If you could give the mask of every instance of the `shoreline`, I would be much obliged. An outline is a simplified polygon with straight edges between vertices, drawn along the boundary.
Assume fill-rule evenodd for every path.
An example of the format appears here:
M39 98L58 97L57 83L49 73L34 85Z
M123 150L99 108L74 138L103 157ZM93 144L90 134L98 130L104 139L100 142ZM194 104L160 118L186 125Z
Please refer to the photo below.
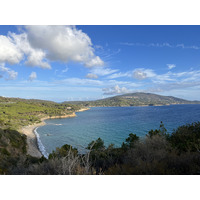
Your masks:
M77 116L75 112L71 113L73 114L71 114L60 116L44 117L40 119L42 121L39 123L37 123L30 125L22 127L19 131L27 136L27 155L30 155L34 157L41 158L43 156L44 156L41 152L38 145L38 141L37 137L34 132L35 129L41 126L47 125L46 124L44 121L44 120L51 119L68 118L75 117ZM83 108L77 111L76 112L82 112L90 109L88 108Z
M161 104L147 105L140 105L128 106L130 105L122 106L116 106L118 105L114 106L89 106L90 108L94 108L97 107L95 108L101 107L99 108L104 107L153 107L162 106L166 106L181 105L200 105L200 104L196 103L192 104L191 102L190 104L184 103L178 103L180 104L176 103L171 103L173 104Z

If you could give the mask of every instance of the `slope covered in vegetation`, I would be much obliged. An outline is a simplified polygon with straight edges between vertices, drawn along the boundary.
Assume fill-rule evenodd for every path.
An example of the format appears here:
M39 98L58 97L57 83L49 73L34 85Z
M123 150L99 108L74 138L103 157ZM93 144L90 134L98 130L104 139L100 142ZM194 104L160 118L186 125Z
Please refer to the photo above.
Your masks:
M192 174L190 175L200 174L200 122L192 124L188 124L180 127L171 134L169 135L163 124L160 125L160 129L156 130L151 130L147 133L146 137L142 139L132 133L129 136L124 142L120 148L116 148L111 144L106 148L102 139L100 138L88 144L88 153L84 154L78 154L78 150L67 144L57 149L49 155L49 159L41 158L40 159L25 155L24 138L19 133L6 130L1 130L0 141L1 147L0 156L1 160L0 171L1 174L70 174L112 174L116 175L121 174L137 174L146 175L159 174L163 175L170 174ZM9 134L15 135L14 144L13 144ZM16 155L11 153L16 150Z
M99 107L119 106L145 106L162 105L181 104L199 104L200 102L200 101L190 101L174 97L170 96L164 96L148 93L128 93L130 94L126 94L112 97L99 100L91 101L81 101L67 102L69 103L77 105Z
M0 97L0 127L4 128L8 128L17 129L23 126L35 123L39 123L41 118L44 117L62 116L65 115L70 114L79 109L80 109L80 106L76 105L72 105L65 103L61 104L49 101L35 100L30 100L15 98L8 98Z
M26 150L27 152L26 145L26 136L21 134L18 132L14 130L8 129L2 130L4 129L0 129L0 174L7 174L12 168L16 167L17 164L22 157L26 156Z

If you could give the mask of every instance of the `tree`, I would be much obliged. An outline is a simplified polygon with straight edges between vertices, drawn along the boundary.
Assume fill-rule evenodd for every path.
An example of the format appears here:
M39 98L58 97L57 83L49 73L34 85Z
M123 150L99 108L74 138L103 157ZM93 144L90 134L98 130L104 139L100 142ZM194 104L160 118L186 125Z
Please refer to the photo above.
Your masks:
M93 142L89 143L87 149L94 150L105 150L104 141L100 138L99 138L95 141L91 141Z
M151 130L148 132L147 136L151 138L156 135L161 136L167 136L167 130L164 126L163 122L161 120L160 127L159 129Z
M182 152L189 151L195 152L200 150L200 122L196 122L198 123L194 123L181 126L171 134L168 139L172 146Z
M139 138L136 134L130 133L128 139L127 137L125 144L123 141L122 146L123 149L133 148L136 142L139 141Z
M78 152L78 151L77 149L72 147L71 145L66 144L64 145L60 148L56 148L56 151L54 151L49 155L49 159L56 158L54 157L59 158L60 158L68 156L69 153L70 155L70 153L74 155L75 156L77 156Z

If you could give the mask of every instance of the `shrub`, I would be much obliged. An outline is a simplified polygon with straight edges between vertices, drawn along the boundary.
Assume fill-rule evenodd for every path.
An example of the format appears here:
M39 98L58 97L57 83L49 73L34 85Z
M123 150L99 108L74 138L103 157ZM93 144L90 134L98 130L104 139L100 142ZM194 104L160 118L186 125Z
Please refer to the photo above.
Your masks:
M194 123L181 126L170 135L172 136L169 136L168 140L172 146L174 148L178 150L180 151L178 152L185 152L190 151L195 152L200 150L200 122L196 122L198 123Z

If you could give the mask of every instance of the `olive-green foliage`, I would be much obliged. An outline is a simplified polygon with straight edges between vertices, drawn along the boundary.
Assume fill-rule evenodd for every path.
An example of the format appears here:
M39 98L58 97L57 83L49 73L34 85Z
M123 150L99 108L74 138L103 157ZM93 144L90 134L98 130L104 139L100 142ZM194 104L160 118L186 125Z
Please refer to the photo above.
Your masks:
M198 123L194 123L185 125L178 127L178 129L174 131L168 139L173 148L175 148L181 152L191 151L193 152L200 151L200 122L196 122Z
M147 136L151 138L152 137L156 135L169 137L168 136L167 131L165 127L164 126L163 122L161 120L160 128L159 129L151 130L148 132Z
M123 141L122 145L122 149L124 149L133 148L135 144L135 143L139 141L139 138L136 134L130 133L128 139L127 137L125 144Z
M70 153L74 155L75 156L79 155L78 154L78 150L77 149L72 147L71 145L66 144L64 145L60 148L56 148L56 150L52 152L49 156L49 159L56 158L60 158L68 156L69 153L70 155Z
M95 141L91 141L93 142L89 143L87 149L94 150L104 150L105 149L104 142L101 138L99 138Z
M14 130L8 129L2 130L4 129L0 129L0 174L3 174L8 172L11 167L16 166L20 157L26 154L26 136L21 134L18 132Z
M6 98L0 97L0 126L3 128L8 128L17 129L23 126L31 124L40 122L41 117L50 116L48 117L67 115L65 114L70 114L76 110L80 109L80 106L67 104L67 103L60 104L52 102L46 101L36 100L14 99L16 98Z
M164 174L162 175L171 174L180 174L184 175L189 174L200 174L200 153L199 149L200 129L200 122L191 124L181 126L170 135L167 132L162 122L159 130L152 130L149 132L144 140L141 140L135 144L133 148L127 148L125 153L122 155L123 159L123 163L116 163L103 173L108 174L155 174Z
M104 144L104 141L100 138L99 138L95 141L91 141L93 142L89 143L87 149L91 150L90 151L90 158L91 166L95 168L93 169L96 169L96 174L100 174L116 163L120 163L121 159L122 160L120 155L122 154L123 150L120 148L114 148L114 145L112 144L110 145L106 148Z

